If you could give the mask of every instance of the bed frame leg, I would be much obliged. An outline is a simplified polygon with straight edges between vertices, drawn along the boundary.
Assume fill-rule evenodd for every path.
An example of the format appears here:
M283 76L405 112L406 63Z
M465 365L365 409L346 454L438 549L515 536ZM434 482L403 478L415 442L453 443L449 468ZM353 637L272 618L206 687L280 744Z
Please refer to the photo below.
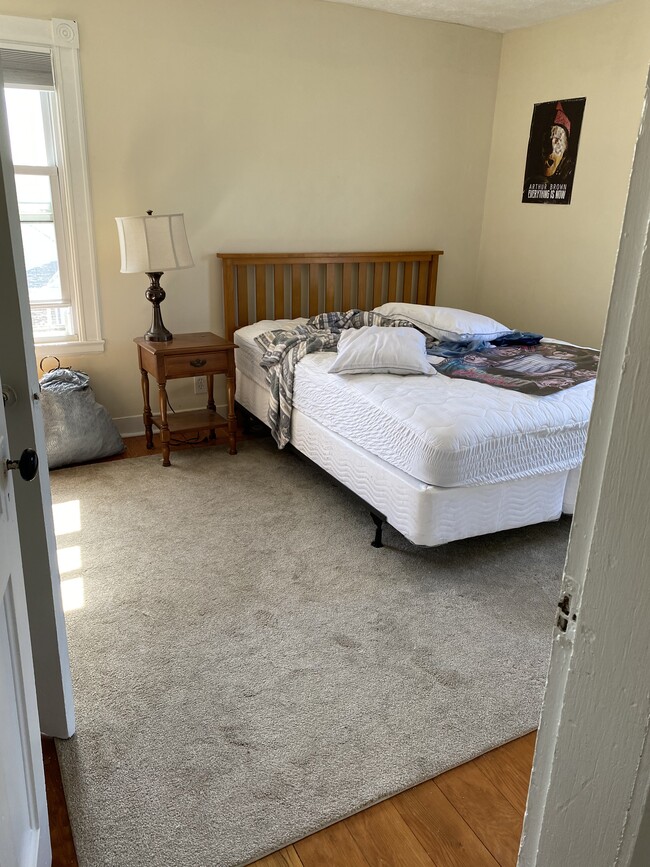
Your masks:
M235 409L238 421L241 426L243 431L246 436L257 437L267 436L270 430L258 419L241 405L236 402Z
M372 520L375 523L376 529L374 541L371 542L371 545L376 548L384 547L382 540L382 532L384 520L383 518L374 513L371 513Z

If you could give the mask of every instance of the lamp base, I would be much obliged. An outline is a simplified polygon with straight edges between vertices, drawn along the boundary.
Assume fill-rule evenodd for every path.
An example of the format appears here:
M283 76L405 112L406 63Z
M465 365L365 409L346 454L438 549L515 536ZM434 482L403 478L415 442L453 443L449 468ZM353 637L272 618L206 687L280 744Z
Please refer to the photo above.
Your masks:
M148 341L159 342L165 342L169 341L173 339L173 334L163 327L163 330L155 330L151 329L144 334L144 339Z
M161 314L160 305L167 295L164 290L160 285L160 278L163 272L146 272L150 279L150 285L146 291L145 296L151 303L153 308L151 325L149 330L144 334L144 339L148 341L159 342L166 342L173 339L173 335L164 325Z

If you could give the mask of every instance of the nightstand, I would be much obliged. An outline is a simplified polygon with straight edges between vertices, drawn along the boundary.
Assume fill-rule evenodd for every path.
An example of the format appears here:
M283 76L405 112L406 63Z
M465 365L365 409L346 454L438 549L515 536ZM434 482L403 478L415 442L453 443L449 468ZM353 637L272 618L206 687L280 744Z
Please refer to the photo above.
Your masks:
M208 430L212 439L216 439L216 428L227 427L229 440L229 454L237 454L236 442L237 426L234 406L235 390L235 363L234 356L235 344L209 332L176 334L171 341L163 342L148 341L143 337L133 338L138 348L138 362L140 367L143 398L143 414L147 448L153 448L153 426L159 428L164 466L170 466L170 439L176 433ZM207 379L208 400L206 409L168 414L168 404L166 386L167 380L199 376L204 374ZM227 389L227 419L216 412L213 389L214 374L225 374ZM158 382L160 414L153 416L149 400L149 374Z

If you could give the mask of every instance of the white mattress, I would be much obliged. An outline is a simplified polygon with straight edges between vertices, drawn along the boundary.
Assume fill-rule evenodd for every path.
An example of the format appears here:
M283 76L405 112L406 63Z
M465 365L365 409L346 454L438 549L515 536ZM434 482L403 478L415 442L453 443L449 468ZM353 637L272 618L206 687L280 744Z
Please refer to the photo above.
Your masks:
M466 380L452 379L439 374L431 377L402 377L379 374L345 376L328 374L334 353L315 353L304 358L297 366L294 387L294 409L423 483L440 487L462 487L521 479L535 475L565 472L581 465L595 383L587 382L550 396L534 397ZM267 321L240 329L235 336L238 369L260 385L265 385L265 371L258 365L261 352L254 341L255 335L281 324Z
M566 496L567 479L571 474L555 473L500 483L464 488L443 488L424 484L321 425L297 409L292 416L291 441L296 448L359 496L387 519L388 523L417 545L436 546L455 540L558 519ZM237 400L258 418L265 418L268 405L268 388L240 372L237 381ZM375 530L369 521L369 539Z
M235 352L236 368L261 386L266 387L266 372L259 363L263 353L254 340L255 336L270 330L276 330L282 328L290 328L298 324L303 324L307 322L307 318L296 318L298 319L263 320L235 331L234 340L238 347Z

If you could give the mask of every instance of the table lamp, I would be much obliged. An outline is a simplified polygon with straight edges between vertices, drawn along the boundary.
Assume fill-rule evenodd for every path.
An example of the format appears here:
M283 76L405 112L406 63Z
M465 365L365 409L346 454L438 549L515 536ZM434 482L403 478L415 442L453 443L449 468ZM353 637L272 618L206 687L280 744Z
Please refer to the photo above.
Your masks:
M132 273L145 272L150 279L150 284L145 293L145 297L150 301L153 307L151 329L144 334L146 340L161 342L170 341L173 336L164 326L160 310L160 305L167 295L160 285L160 278L165 271L192 267L194 264L186 236L183 214L154 215L150 209L145 216L116 217L120 244L122 273Z

